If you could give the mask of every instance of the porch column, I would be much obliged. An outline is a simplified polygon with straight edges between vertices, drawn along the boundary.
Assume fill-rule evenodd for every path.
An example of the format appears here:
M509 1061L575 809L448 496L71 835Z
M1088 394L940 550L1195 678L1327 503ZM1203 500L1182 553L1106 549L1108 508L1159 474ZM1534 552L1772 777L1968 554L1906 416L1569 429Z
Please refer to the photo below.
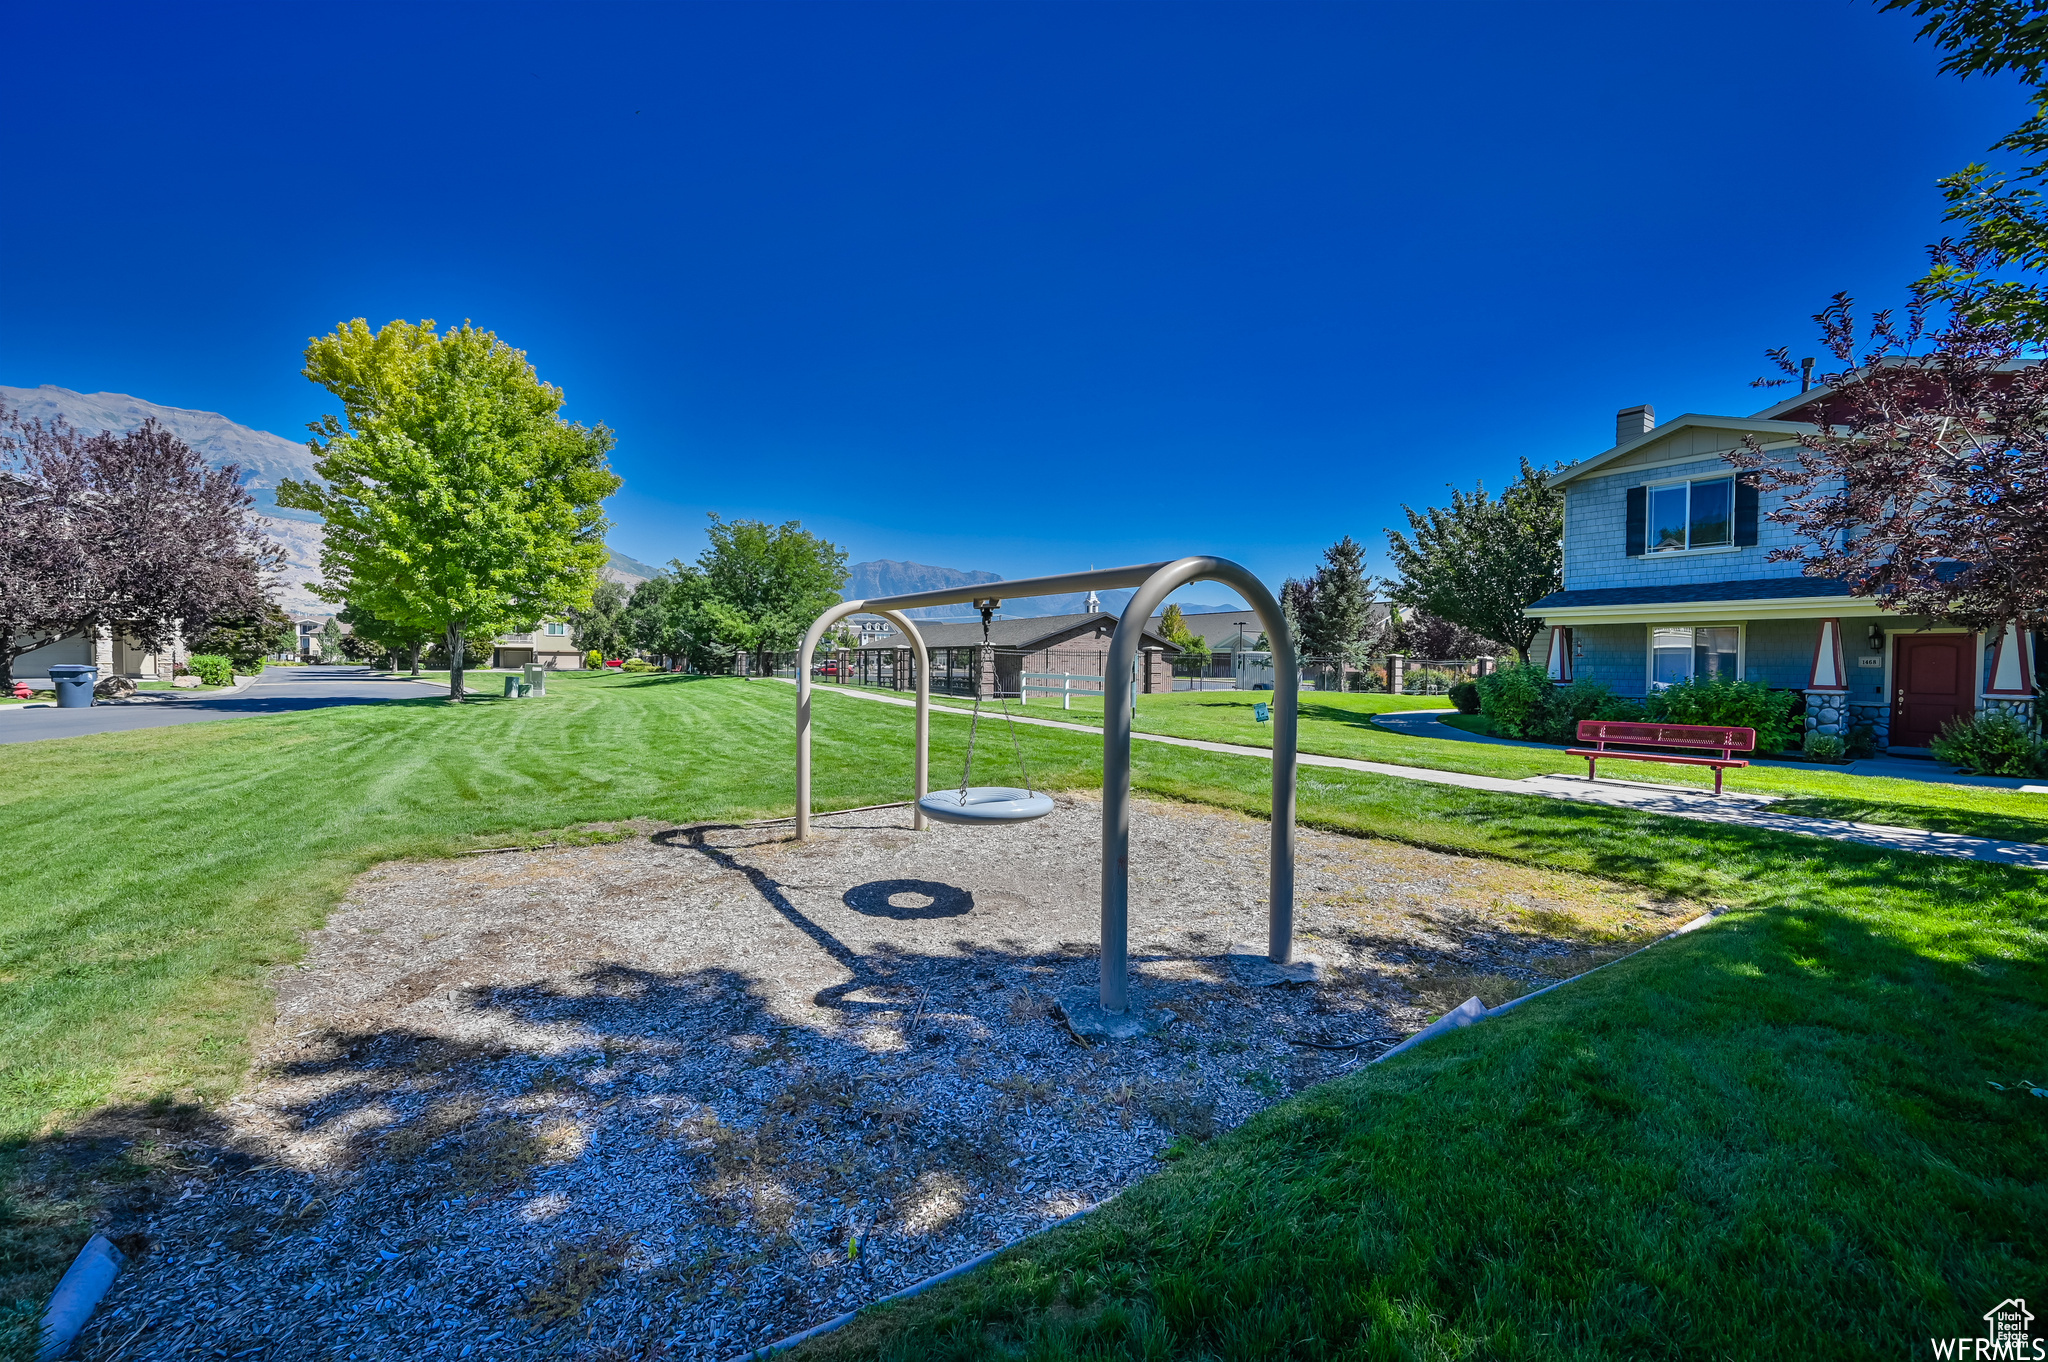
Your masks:
M1565 626L1553 626L1550 631L1547 665L1547 671L1552 681L1564 684L1573 681L1573 645L1572 630Z
M2031 719L2034 707L2033 640L2031 632L2009 623L2000 630L1994 640L1986 679L1979 698L1979 708L1986 711L2002 709L2014 712L2024 719Z
M1809 736L1846 738L1850 725L1847 700L1848 688L1842 647L1840 619L1821 619L1805 692L1806 699L1805 730Z

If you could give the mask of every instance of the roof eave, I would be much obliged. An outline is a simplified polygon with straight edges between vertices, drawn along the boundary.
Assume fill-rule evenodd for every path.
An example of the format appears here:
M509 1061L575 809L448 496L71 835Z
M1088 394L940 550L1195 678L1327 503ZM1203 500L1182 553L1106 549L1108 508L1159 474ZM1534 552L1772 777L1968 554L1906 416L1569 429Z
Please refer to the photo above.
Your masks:
M1818 427L1810 423L1686 413L1660 424L1645 434L1549 475L1549 485L1559 486L1592 473L1659 439L1686 428L1695 427L1715 428L1754 434L1774 434L1789 438L1816 431Z
M1614 623L1620 624L1683 623L1724 620L1822 618L1856 614L1885 613L1874 597L1806 596L1771 598L1552 607L1538 611L1532 607L1524 611L1525 616L1558 625Z

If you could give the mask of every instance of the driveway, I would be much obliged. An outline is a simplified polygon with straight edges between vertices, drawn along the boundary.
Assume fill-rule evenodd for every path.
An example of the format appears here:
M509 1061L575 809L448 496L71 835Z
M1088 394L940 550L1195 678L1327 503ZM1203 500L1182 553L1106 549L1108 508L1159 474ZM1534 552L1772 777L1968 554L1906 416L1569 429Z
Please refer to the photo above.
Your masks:
M379 675L365 667L268 667L258 680L238 691L195 696L147 691L147 698L77 709L0 707L0 743L26 742L208 721L404 699L419 699L447 693L445 683L427 683L400 676Z

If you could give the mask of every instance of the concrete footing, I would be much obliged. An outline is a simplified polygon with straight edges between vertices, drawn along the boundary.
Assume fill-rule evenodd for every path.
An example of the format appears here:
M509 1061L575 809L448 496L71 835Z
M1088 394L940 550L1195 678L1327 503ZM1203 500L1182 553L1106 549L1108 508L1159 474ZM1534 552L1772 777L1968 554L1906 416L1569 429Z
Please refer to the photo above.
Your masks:
M1316 958L1298 956L1286 964L1277 964L1270 960L1265 946L1252 943L1233 943L1227 949L1227 956L1234 975L1238 981L1251 986L1270 986L1321 982L1328 974L1322 961Z
M1128 1009L1122 1013L1106 1012L1099 1003L1097 990L1076 988L1063 991L1057 998L1057 1004L1069 1027L1078 1035L1090 1041L1131 1039L1152 1033L1172 1020L1174 1015L1169 1011L1147 1009L1135 993L1130 997Z

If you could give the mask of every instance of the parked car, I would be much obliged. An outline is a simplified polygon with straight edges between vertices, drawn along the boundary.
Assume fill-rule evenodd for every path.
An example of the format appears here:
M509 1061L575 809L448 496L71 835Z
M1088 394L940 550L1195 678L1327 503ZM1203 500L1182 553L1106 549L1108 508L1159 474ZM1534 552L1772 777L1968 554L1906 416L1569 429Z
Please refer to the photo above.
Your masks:
M842 675L842 667L840 662L835 659L817 664L814 668L814 674L824 676L832 676L836 677Z

